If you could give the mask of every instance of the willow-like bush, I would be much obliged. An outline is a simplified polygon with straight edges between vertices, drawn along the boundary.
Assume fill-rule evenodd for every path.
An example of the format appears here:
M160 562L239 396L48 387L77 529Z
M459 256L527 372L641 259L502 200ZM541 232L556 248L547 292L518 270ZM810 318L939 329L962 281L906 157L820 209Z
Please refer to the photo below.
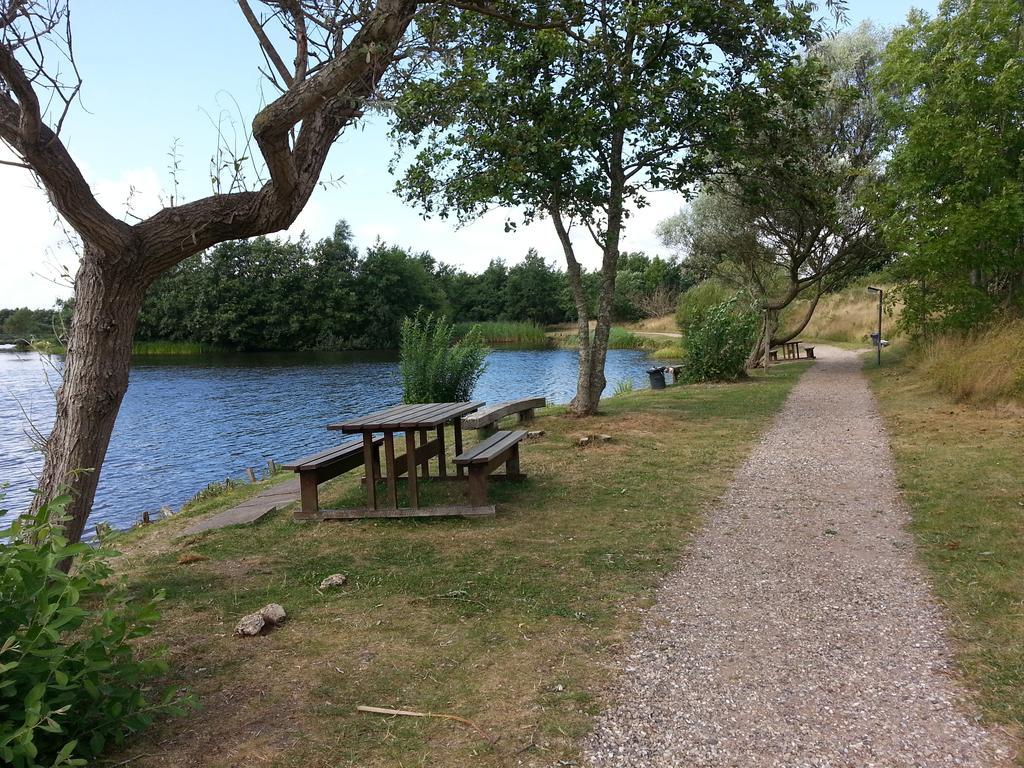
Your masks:
M403 320L401 332L401 371L404 392L403 400L407 403L456 402L468 400L478 379L485 369L485 361L488 350L478 329L473 327L457 342L453 341L454 327L446 318L421 312Z
M745 363L756 335L756 315L734 299L713 306L704 315L699 324L692 328L687 335L684 369L686 379L691 382L730 381L745 376Z

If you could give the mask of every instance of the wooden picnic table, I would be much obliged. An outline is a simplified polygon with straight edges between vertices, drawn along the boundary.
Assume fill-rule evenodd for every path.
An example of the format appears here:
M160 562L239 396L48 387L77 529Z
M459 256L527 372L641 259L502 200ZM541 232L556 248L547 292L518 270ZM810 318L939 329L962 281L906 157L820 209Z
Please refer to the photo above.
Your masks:
M800 355L799 346L801 342L798 340L796 341L792 341L784 342L783 346L784 350L784 359L799 359Z
M363 439L363 454L366 477L367 511L378 511L378 504L374 471L374 433L383 433L385 454L384 467L389 507L395 517L410 512L398 509L397 478L407 473L410 504L414 514L420 513L417 468L422 474L423 480L429 478L429 463L432 458L438 457L438 478L447 479L445 426L452 422L454 429L455 454L463 451L461 417L476 410L483 405L482 401L450 403L410 404L397 405L356 419L329 425L328 429L350 434L361 434ZM396 457L395 433L404 433L406 453ZM462 478L463 470L458 466L456 475ZM430 438L431 431L436 431L436 437Z

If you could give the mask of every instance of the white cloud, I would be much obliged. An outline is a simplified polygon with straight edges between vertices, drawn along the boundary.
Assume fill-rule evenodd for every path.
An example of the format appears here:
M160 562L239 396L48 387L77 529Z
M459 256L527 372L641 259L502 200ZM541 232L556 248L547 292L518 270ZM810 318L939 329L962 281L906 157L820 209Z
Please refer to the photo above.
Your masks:
M41 308L52 306L56 299L72 294L66 275L74 276L79 259L76 250L70 245L56 213L43 191L38 188L28 171L0 164L0 230L4 233L0 252L0 307L27 306ZM97 180L93 187L97 199L116 216L132 221L151 215L161 207L162 192L157 172L153 168L128 169L115 178ZM0 153L0 159L14 160L13 156L4 148Z
M70 295L70 290L61 283L62 265L71 271L76 267L75 254L65 243L65 236L57 221L57 217L44 192L38 188L28 171L7 165L0 165L0 275L0 307L16 307L25 306L40 308L51 306L56 298ZM14 157L5 149L0 149L0 159L13 161Z

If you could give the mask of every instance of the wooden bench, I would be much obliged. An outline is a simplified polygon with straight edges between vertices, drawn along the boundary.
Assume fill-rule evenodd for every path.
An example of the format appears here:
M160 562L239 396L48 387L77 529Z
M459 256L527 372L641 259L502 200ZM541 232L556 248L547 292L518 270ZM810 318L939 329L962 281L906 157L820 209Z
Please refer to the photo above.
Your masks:
M547 401L543 396L538 398L527 398L499 403L476 411L462 418L462 427L477 430L479 438L483 439L495 433L497 424L502 418L514 414L518 414L518 421L522 422L532 419L535 414L535 409L544 407Z
M500 465L505 464L505 474L492 476L496 479L518 480L526 477L520 472L519 459L519 444L526 436L526 431L499 431L455 457L455 465L467 467L469 474L469 493L471 507L484 507L487 502L487 486L488 478Z
M295 514L295 519L307 519L316 517L319 511L318 485L351 470L364 465L363 439L348 440L338 446L293 461L282 465L284 469L291 469L299 474L301 507ZM381 478L379 445L383 442L383 437L375 437L373 441L373 475L375 480Z
M814 352L815 346L805 346L806 359L816 359Z

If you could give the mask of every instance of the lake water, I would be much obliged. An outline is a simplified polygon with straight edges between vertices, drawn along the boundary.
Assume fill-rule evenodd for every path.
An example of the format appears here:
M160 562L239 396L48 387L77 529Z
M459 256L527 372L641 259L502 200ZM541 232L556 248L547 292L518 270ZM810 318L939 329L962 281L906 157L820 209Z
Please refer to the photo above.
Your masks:
M155 511L166 504L176 509L205 485L229 477L244 477L246 467L265 468L268 458L281 462L337 444L342 436L324 429L328 423L386 407L401 401L401 385L395 353L299 353L137 358L132 369L129 389L118 417L99 486L91 522L107 521L120 528L134 523L144 510ZM43 459L33 447L32 430L48 435L54 419L53 389L59 382L60 358L4 351L0 353L0 483L9 483L5 508L19 511L27 506ZM568 403L575 391L577 355L573 350L521 351L492 351L486 371L474 391L474 399L494 402L528 396L546 396L550 403ZM643 351L611 350L607 362L608 395L622 379L644 387L649 359Z

